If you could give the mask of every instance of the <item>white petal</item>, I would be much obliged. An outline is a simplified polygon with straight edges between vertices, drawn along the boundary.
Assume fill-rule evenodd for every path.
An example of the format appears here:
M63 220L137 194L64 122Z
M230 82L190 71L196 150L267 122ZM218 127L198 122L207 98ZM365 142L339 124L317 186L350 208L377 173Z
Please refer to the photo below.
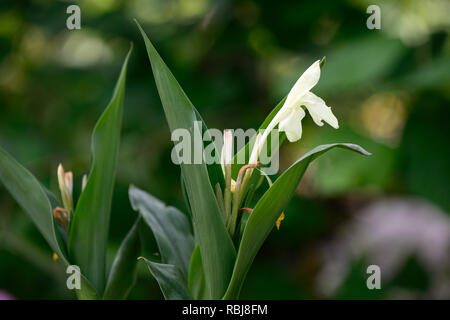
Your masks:
M302 105L300 103L303 96L312 88L316 85L319 80L320 76L320 60L317 60L302 74L293 87L290 91L283 106L282 107L271 121L267 127L261 139L263 144L267 138L270 131L274 129L278 123L282 121L290 114L292 109L296 107L300 107Z
M320 60L318 60L312 64L299 78L289 93L285 102L285 106L292 107L296 105L299 99L300 99L318 83L320 76Z
M279 124L279 130L285 132L287 137L290 142L294 142L300 139L302 135L301 120L305 117L305 113L303 109L298 106L291 111L289 115L282 120Z
M334 128L336 129L339 127L337 119L332 112L330 107L326 106L324 100L312 93L308 91L304 96L301 102L302 105L305 105L314 121L317 125L322 126L323 124L322 120L326 122Z

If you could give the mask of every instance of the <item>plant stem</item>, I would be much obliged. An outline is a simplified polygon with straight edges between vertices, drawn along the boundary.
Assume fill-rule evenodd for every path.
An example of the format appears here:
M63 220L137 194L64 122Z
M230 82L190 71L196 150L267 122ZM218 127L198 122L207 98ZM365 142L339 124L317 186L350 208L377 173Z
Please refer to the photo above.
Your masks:
M225 167L225 183L224 202L225 212L227 219L228 220L231 214L231 178L232 180L231 173L231 164L226 164Z
M248 164L243 166L240 170L237 177L235 191L233 197L233 205L231 215L230 224L228 225L228 229L231 237L234 237L236 226L237 218L239 211L240 206L246 192L247 186L254 168L260 164L258 163L254 164Z

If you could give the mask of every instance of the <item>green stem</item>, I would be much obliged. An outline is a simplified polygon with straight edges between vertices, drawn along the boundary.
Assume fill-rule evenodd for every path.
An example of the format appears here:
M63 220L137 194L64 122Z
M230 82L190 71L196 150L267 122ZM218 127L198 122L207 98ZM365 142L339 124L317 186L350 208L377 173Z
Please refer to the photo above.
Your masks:
M226 164L225 167L225 182L224 203L226 218L226 220L228 220L231 214L231 178L232 180L231 173L231 164Z
M253 168L258 167L259 163L255 164L248 164L242 167L239 172L236 182L235 191L233 197L233 205L231 215L230 224L228 225L228 229L231 237L234 237L239 209L242 201L246 192L247 186L253 171Z

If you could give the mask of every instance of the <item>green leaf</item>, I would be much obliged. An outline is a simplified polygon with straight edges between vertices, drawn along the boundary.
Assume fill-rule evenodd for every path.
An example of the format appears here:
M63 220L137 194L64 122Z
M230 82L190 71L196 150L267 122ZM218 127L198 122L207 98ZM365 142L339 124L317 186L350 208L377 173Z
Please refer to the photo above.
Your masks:
M100 299L100 297L97 292L96 290L87 278L83 275L81 275L81 280L80 289L75 289L77 297L80 300L96 300Z
M336 147L345 148L366 155L371 155L358 145L342 143L331 144L318 146L300 158L277 179L272 186L264 194L258 202L248 220L240 245L238 255L231 280L224 299L237 299L245 277L257 253L268 235L274 226L277 219L292 197L308 166L312 161L324 153Z
M166 206L163 202L149 194L131 185L129 191L129 196L131 204L134 210L139 212L152 231L157 242L163 263L171 264L179 267L185 277L187 277L191 254L194 249L195 243L190 224L186 216L181 212L175 208L170 206Z
M66 267L70 264L60 235L56 230L56 223L52 213L52 206L51 202L55 201L51 193L45 189L33 175L4 150L0 147L0 180L22 208L29 216L51 248L58 256L64 267ZM98 299L98 294L84 275L81 275L81 289L75 291L80 299Z
M180 269L176 266L169 264L162 264L150 261L144 258L140 258L145 261L149 269L153 276L157 281L166 300L192 300L192 297L187 286L186 279Z
M182 172L180 174L180 182L183 196L183 200L184 199L187 211L190 220L192 223L192 216L191 207L188 196L186 188L186 183L185 185L184 178Z
M60 246L66 253L67 249L67 232L63 225L55 221L56 233L61 236L62 242ZM53 193L44 186L41 183L41 186L45 193L50 203L52 211L57 207L62 207L62 206Z
M188 282L188 287L195 300L196 299L210 299L207 292L204 274L201 257L200 249L198 245L197 245L194 250L192 254L189 271Z
M222 220L219 207L210 181L205 163L199 164L181 164L182 171L191 208L195 236L200 247L206 279L213 299L222 297L230 280L236 254L233 244ZM170 130L185 129L191 133L191 145L194 145L194 137L201 134L194 124L197 117L193 106L180 86L153 46L143 30L138 24L145 42L158 90L169 126Z
M113 193L119 147L121 126L123 110L123 103L127 65L132 49L131 47L125 60L111 100L108 106L97 123L92 136L92 165L86 186L78 201L72 222L69 237L69 253L81 270L93 284L99 293L103 293L106 279L105 265L107 241L108 237L111 204Z
M218 182L223 190L225 186L225 181L223 172L220 163L220 154L215 143L212 140L212 136L208 133L208 129L200 114L193 105L192 107L196 115L197 121L200 121L202 124L202 130L205 134L204 147L213 142L215 160L214 162L206 165L211 186L215 186Z
M53 251L67 263L67 258L60 234L56 231L55 220L52 213L52 207L45 191L37 179L25 168L20 164L10 155L0 147L0 180L5 187L26 213L27 213L48 243Z
M139 235L139 225L141 222L141 216L139 216L133 226L127 234L120 247L112 264L105 291L103 298L106 299L126 299L136 280L137 268L137 260L140 255L141 249Z

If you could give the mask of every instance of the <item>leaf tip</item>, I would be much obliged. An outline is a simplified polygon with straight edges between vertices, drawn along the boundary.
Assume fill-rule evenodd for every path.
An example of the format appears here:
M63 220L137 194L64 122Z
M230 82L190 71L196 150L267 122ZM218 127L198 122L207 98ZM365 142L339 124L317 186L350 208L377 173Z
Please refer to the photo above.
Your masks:
M141 25L137 19L135 18L133 18L134 23L135 22L141 33L145 33Z
M358 146L359 148L360 153L366 156L371 156L372 154L373 153L369 152L360 146Z
M326 56L325 56L320 60L319 64L321 70L322 69L326 61Z
M349 147L355 151L356 151L361 154L367 156L371 156L372 154L373 153L369 152L359 145L351 143L346 143L342 145L347 145L345 146Z

